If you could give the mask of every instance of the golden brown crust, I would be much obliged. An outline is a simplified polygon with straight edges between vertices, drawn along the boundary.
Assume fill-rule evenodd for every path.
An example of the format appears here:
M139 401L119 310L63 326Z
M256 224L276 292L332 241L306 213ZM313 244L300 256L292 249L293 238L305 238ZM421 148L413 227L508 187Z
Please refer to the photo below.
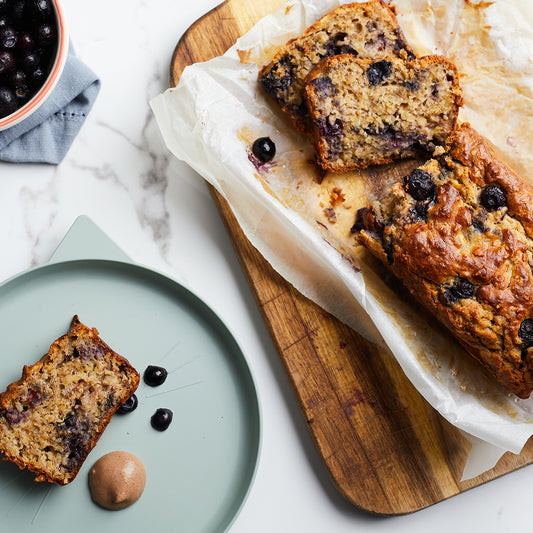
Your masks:
M69 332L52 343L49 351L41 360L30 366L24 366L21 379L10 384L0 396L0 451L5 455L4 459L15 463L22 469L26 468L37 474L36 481L46 481L62 485L69 483L75 478L85 459L100 437L118 408L135 392L140 380L140 375L125 358L117 354L99 337L96 329L87 327L74 316Z
M427 56L410 61L405 61L395 58L377 61L357 58L349 55L338 55L322 60L308 75L305 82L305 95L313 129L313 136L317 161L324 170L338 173L379 164L384 164L412 156L425 147L444 144L456 126L458 114L463 101L457 70L454 64L443 56Z
M450 138L447 152L417 168L417 178L431 177L434 188L426 198L420 199L420 193L412 193L413 173L394 187L390 196L360 213L355 231L359 241L383 261L412 294L446 326L469 352L484 365L503 386L521 398L527 398L533 389L533 236L528 204L533 205L533 190L499 159L487 141L467 124L463 124ZM430 189L426 180L425 191Z
M362 3L346 4L337 8L323 17L309 28L300 36L290 40L278 51L272 61L259 71L259 81L264 90L290 118L297 130L310 135L311 127L304 100L304 81L307 74L322 58L346 52L355 53L360 57L372 57L376 58L393 57L411 58L415 57L408 45L393 11L383 0L372 0Z

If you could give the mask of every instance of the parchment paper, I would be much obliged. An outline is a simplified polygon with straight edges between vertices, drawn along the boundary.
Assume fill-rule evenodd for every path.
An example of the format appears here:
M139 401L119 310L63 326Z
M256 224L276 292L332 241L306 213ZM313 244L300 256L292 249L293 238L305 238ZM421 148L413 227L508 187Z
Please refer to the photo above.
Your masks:
M178 87L156 97L151 104L164 139L172 154L186 162L218 190L228 202L246 236L280 274L305 295L369 339L388 346L410 380L431 405L468 437L473 444L463 478L474 476L493 466L504 451L518 453L533 432L533 400L520 400L490 379L449 335L408 299L403 298L387 284L387 277L371 256L355 244L350 232L357 208L367 203L377 190L357 173L319 176L313 162L313 150L308 138L299 134L257 87L258 70L269 61L278 48L342 2L331 0L294 0L261 21L221 57L185 68ZM410 45L418 55L439 53L457 63L466 102L459 116L492 141L506 162L527 180L533 183L533 18L526 0L497 0L491 3L459 0L396 0L398 19ZM250 156L251 143L260 136L269 136L276 142L277 154L272 164L257 167Z

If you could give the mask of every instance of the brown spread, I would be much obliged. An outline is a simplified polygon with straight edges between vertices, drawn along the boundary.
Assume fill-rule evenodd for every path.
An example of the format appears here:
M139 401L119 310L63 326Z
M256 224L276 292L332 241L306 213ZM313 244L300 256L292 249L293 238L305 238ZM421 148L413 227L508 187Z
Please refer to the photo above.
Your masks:
M119 510L130 506L140 498L145 487L146 475L142 462L133 454L122 451L115 451L103 456L94 464L89 473L89 483L92 499L102 507L112 510Z

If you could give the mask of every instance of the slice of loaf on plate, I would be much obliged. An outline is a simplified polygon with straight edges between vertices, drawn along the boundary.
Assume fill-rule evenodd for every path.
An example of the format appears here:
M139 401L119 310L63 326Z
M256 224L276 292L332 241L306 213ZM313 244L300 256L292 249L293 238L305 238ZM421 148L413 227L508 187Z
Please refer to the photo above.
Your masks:
M458 75L454 64L442 56L427 56L407 62L399 59L374 60L357 58L352 55L340 55L323 60L306 78L306 96L313 125L313 133L318 162L324 169L339 172L385 163L415 155L417 150L444 144L456 126L457 118L462 101L462 92L458 82Z
M139 383L140 375L124 357L120 356L102 341L96 329L84 326L75 315L68 333L53 342L47 354L38 362L30 366L24 366L21 379L9 385L6 391L0 395L0 450L8 460L37 474L36 481L46 481L65 486L75 478L87 456L94 446L116 411L135 391Z
M291 40L280 49L271 62L260 70L259 80L264 90L281 108L290 118L300 132L311 134L311 127L304 97L304 82L307 75L323 58L345 53L364 58L386 58L391 57L414 58L414 54L408 46L392 10L381 0L373 0L368 2L347 4L339 7L328 14L306 30L301 36Z

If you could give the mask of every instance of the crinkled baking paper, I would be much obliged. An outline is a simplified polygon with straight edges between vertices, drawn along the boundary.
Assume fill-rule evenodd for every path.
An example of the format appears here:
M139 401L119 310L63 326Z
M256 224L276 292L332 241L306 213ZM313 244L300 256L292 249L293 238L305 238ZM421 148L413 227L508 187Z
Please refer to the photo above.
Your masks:
M518 400L477 369L475 363L442 328L430 326L419 307L403 300L376 274L375 261L355 244L349 230L354 221L355 209L373 197L372 189L357 172L318 178L309 139L297 133L258 89L257 71L274 55L276 49L340 4L332 0L303 0L290 2L262 20L221 57L185 68L177 88L168 90L150 102L168 149L212 184L228 202L246 236L279 273L305 295L368 338L388 345L409 379L432 406L474 443L462 477L472 477L493 466L504 451L519 452L533 432L533 400ZM493 143L506 162L528 181L533 182L533 12L526 0L497 0L493 2L454 0L395 0L399 21L408 41L418 55L441 53L457 64L466 101L460 116ZM274 164L256 167L249 158L252 141L261 135L274 138L278 152Z

